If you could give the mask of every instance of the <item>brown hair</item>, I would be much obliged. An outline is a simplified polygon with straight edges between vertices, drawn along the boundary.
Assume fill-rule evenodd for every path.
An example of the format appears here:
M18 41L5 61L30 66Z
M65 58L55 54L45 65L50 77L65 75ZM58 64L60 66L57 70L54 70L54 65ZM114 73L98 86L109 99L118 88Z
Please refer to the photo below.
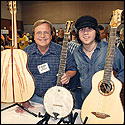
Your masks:
M49 24L51 31L51 36L53 33L53 27L51 22L47 20L39 20L35 22L33 26L33 36L34 34L35 28L40 25L44 23L45 23Z

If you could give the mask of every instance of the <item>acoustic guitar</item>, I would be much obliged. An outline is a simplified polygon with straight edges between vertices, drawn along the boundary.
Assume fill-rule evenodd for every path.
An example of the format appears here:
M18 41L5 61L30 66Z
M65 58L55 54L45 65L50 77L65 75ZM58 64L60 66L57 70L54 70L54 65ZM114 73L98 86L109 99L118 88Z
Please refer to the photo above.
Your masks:
M62 83L61 82L61 78L65 72L66 59L67 55L68 41L68 39L69 33L71 29L72 23L69 23L68 21L68 25L67 25L65 30L67 31L64 34L64 38L62 47L60 63L59 69L58 73L57 82L56 86L54 86L48 89L44 96L43 103L45 109L48 114L52 117L56 119L68 117L67 116L70 114L74 107L74 97L73 95L67 88L63 87Z
M35 90L34 79L32 75L28 69L27 65L28 59L28 55L23 50L19 49L17 49L17 35L16 18L16 1L9 1L9 6L10 12L12 16L12 44L11 49L7 49L2 51L1 54L1 102L13 102L11 103L20 102L24 102L30 99L34 93Z
M117 28L121 23L121 14L122 10L116 9L118 10L113 11L113 16L111 21L110 22L111 29L110 34L110 38L109 40L107 54L106 59L105 66L104 70L98 72L93 75L92 82L92 89L89 95L87 96L82 105L81 112L81 119L83 123L90 124L123 124L124 120L124 113L122 103L120 97L120 93L122 88L122 84L119 80L114 77L112 69L113 67L113 62L115 50L115 41Z

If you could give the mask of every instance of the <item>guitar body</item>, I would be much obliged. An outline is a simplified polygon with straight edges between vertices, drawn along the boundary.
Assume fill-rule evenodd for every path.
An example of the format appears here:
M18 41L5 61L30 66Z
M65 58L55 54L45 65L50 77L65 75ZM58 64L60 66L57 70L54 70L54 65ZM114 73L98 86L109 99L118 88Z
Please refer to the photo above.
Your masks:
M111 86L112 86L109 93L103 93L100 86L101 86L104 73L104 71L100 71L96 73L95 73L92 80L92 89L89 95L88 95L83 103L81 110L81 119L83 123L86 117L88 117L88 120L85 122L88 124L123 124L124 122L124 114L122 104L120 98L120 94L122 86L121 82L113 76L113 72L112 71L111 80Z
M68 116L71 112L74 106L74 102L73 97L70 91L63 87L59 86L53 86L55 87L50 87L52 88L48 89L44 96L44 100L42 101L45 103L43 103L47 113L51 116L57 119L58 118L63 118Z
M30 99L34 93L35 89L34 80L31 74L28 70L27 65L28 57L26 53L23 50L19 49L13 49L13 57L12 59L12 54L11 49L7 49L1 52L1 102L24 102Z

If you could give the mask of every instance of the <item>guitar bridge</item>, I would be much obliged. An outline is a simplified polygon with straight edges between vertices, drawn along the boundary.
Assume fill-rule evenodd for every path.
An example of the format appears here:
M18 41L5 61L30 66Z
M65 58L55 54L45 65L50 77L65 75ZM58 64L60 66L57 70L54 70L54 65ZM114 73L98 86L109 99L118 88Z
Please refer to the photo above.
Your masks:
M110 115L104 113L96 112L90 112L93 114L98 118L104 119L108 117L110 117Z

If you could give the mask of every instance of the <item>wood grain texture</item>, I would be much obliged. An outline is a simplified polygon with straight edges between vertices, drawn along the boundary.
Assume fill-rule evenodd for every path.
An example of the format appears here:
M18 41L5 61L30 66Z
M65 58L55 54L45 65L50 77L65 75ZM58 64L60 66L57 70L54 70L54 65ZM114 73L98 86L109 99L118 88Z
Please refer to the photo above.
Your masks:
M11 49L7 49L1 52L1 102L22 102L26 101L30 99L34 93L35 88L34 81L32 74L29 71L27 67L28 57L26 53L22 50L18 49L13 49L13 76L12 75L12 66ZM13 89L12 82L12 77L13 77L14 87ZM15 99L12 98L14 97ZM14 93L13 91L14 89Z

